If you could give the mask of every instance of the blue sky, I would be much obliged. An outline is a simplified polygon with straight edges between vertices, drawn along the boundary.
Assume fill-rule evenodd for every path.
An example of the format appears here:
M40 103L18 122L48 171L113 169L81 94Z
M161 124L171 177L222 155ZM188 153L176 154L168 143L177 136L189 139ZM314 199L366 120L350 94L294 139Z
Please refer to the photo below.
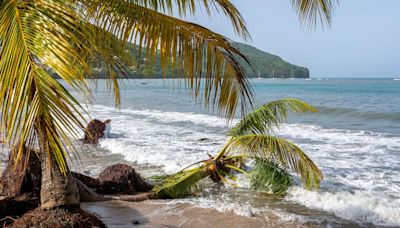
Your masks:
M253 40L250 44L260 49L277 55L294 64L309 67L312 77L393 77L400 78L400 0L341 0L335 11L332 27L323 29L319 27L313 30L301 27L289 0L232 0L242 14L246 21ZM234 33L228 21L221 15L216 15L209 19L205 13L200 13L189 20L203 25L236 41L242 41Z

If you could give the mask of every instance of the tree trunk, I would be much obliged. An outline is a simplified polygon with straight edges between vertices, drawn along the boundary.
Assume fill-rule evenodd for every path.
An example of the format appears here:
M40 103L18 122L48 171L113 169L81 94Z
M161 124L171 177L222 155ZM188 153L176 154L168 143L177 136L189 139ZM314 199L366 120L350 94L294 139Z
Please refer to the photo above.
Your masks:
M17 152L14 146L10 152L6 168L3 172L0 181L0 196L13 197L23 193L28 193L34 196L39 196L40 192L41 176L41 166L39 158L36 156L34 151L26 147L24 149L23 156L19 162L17 162L12 158L12 154Z
M59 207L79 207L80 200L79 196L79 192L75 181L67 166L67 173L64 175L60 170L58 166L54 156L51 152L47 136L45 133L45 129L42 124L38 124L36 129L39 140L40 147L41 161L42 175L41 192L40 196L41 200L41 208L46 209L54 208Z

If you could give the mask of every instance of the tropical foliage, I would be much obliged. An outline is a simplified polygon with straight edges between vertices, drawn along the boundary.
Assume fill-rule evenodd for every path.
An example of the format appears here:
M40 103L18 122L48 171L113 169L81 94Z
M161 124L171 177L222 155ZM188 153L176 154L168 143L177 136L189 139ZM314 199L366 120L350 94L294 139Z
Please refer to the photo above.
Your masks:
M68 175L69 171L66 159L74 150L71 136L77 140L85 126L84 110L80 104L62 84L51 76L46 69L51 69L76 90L90 96L87 78L92 78L90 72L92 59L99 56L107 65L109 81L114 94L116 105L120 105L119 84L118 78L125 74L124 66L131 64L136 60L124 51L128 41L144 47L147 58L152 59L160 47L162 67L175 69L177 77L185 79L188 87L194 91L194 97L200 97L207 104L215 105L222 115L232 116L239 104L244 108L250 103L251 93L242 64L248 60L232 45L230 40L203 27L163 14L177 10L178 15L195 12L194 1L177 1L176 7L169 1L106 1L102 0L60 1L37 0L33 1L20 1L2 0L0 4L0 85L1 131L2 141L19 147L12 156L17 162L25 155L23 149L25 145L32 148L39 143L42 161L52 174L44 175L45 178L53 176L62 177L53 173ZM211 14L214 8L222 10L231 20L235 31L243 38L249 37L244 21L235 7L227 1L203 1L203 7ZM59 184L64 188L74 184L68 180ZM42 195L42 203L45 196L54 197L50 194ZM58 178L51 178L50 183ZM58 165L57 169L49 168Z
M251 65L244 64L245 70L249 77L274 78L309 78L309 71L307 68L294 65L285 61L278 56L268 53L246 44L235 42L234 44L243 55L246 56L251 63ZM142 63L138 64L134 63L134 65L128 67L127 78L170 78L174 77L172 69L164 69L161 67L160 54L159 50L156 56L154 64L145 64L150 61L142 57ZM101 61L101 58L95 60L94 70L98 75L99 78L106 78L107 65ZM140 55L137 53L138 47L132 44L126 51L132 52L132 55L136 54L136 59L138 59ZM144 56L146 51L142 50L141 56Z
M19 143L34 143L35 133L34 128L37 121L43 119L41 128L46 132L51 150L55 155L62 171L66 171L63 157L66 151L64 145L71 145L67 132L76 137L79 132L68 126L76 126L83 128L82 116L78 116L82 107L59 82L55 80L45 71L45 67L51 68L63 79L78 90L88 93L87 78L90 61L94 54L101 56L107 64L109 70L108 75L113 85L116 103L119 104L119 87L117 79L124 72L123 65L133 60L126 56L123 48L128 41L145 47L148 58L153 58L160 46L162 67L172 67L178 71L177 75L186 79L190 88L199 96L200 84L204 83L203 96L207 104L211 99L218 106L219 110L228 116L232 114L241 98L244 106L250 97L249 87L241 65L237 61L244 58L229 40L200 26L167 16L157 11L173 11L173 6L162 1L100 1L94 0L72 1L5 1L1 2L0 9L1 71L1 84L2 124L3 138L12 144ZM213 1L211 6L205 1L204 7L211 12L212 7L219 5L232 20L235 30L243 37L249 37L242 18L234 6L223 1ZM195 11L192 1L178 1L178 14Z
M235 31L241 38L248 39L249 35L242 16L229 0L205 0L201 1L171 0L46 0L23 1L19 0L0 0L0 100L1 132L2 142L17 148L12 155L13 160L21 161L23 156L27 156L25 146L32 148L39 144L44 175L42 182L42 206L47 200L52 201L44 207L53 207L77 203L77 193L70 175L66 158L74 154L73 138L77 139L85 126L85 110L60 81L54 79L49 73L50 69L77 91L89 97L91 92L87 82L87 78L93 78L90 71L94 58L100 56L107 66L107 73L110 91L114 94L116 106L120 104L120 88L118 79L125 75L127 66L139 63L135 57L124 51L128 43L134 43L145 52L146 58L154 61L155 55L159 50L162 69L172 69L176 76L185 80L188 89L192 91L195 98L202 99L204 104L213 106L222 115L232 118L239 104L243 111L251 101L251 90L247 81L243 64L249 62L230 40L203 27L177 18L194 13L201 7L209 14L221 12L229 18ZM316 19L315 14L322 14L329 22L332 7L330 0L293 0L293 3L302 19ZM237 145L232 141L227 152Z
M204 161L201 161L189 167L198 166L194 168L184 170L167 178L153 189L160 197L174 198L184 196L194 192L198 189L198 182L208 176L215 182L222 182L233 185L236 179L233 173L238 172L243 173L250 177L251 183L250 189L269 192L279 195L285 194L287 190L293 183L292 178L288 171L293 172L300 176L302 182L307 189L317 189L323 176L321 172L313 162L299 147L287 140L274 135L274 131L279 128L281 124L287 120L288 112L316 112L316 109L304 102L293 98L287 98L270 102L248 114L227 133L230 137L227 143L216 156ZM247 171L242 168L243 162L253 162L252 170Z

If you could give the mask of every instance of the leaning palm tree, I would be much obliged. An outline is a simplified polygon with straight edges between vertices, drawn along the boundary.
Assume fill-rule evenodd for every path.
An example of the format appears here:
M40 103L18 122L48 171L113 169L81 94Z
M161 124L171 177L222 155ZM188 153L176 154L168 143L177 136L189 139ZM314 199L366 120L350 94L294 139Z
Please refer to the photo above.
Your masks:
M79 204L79 195L75 182L70 173L67 158L76 155L77 151L72 140L79 138L86 121L85 110L60 81L56 80L51 72L55 73L74 89L89 97L91 92L87 82L87 78L95 78L90 70L93 60L99 58L106 63L109 86L113 90L116 106L120 104L119 83L118 79L126 75L126 66L138 64L141 58L135 54L145 52L147 59L154 61L156 54L160 52L162 69L174 72L175 77L184 79L195 98L202 99L204 104L214 106L221 115L232 118L238 105L244 110L251 101L251 91L245 75L244 66L248 61L235 47L230 40L205 28L169 15L177 15L181 17L187 14L194 14L200 6L210 14L221 11L229 18L236 33L245 40L249 35L242 16L229 0L188 1L184 0L167 1L159 0L35 0L31 1L13 0L0 0L0 100L1 132L2 142L14 148L11 153L11 158L17 163L28 157L31 150L26 148L38 148L37 153L41 159L42 167L41 208L52 208L62 206L73 206ZM332 7L330 0L292 0L302 20L315 20L315 15L322 14L324 18L330 19ZM125 51L130 42L136 44L139 48L133 55Z
M102 0L62 1L39 0L35 1L17 1L5 0L0 2L0 41L1 45L0 62L0 84L1 124L3 141L15 146L11 158L18 161L27 156L25 147L34 148L38 145L42 166L41 207L46 208L79 204L79 196L77 187L70 173L66 159L74 151L72 137L77 139L85 126L84 109L65 87L50 74L49 68L75 89L87 95L90 91L86 79L91 78L90 65L94 58L101 58L107 65L109 80L113 86L117 106L120 101L118 79L126 74L125 67L136 63L135 57L126 52L128 43L133 43L145 48L146 57L153 60L160 49L163 69L170 68L176 73L176 77L184 78L197 97L202 96L205 102L215 104L221 114L232 116L239 102L243 107L250 102L251 94L242 63L248 60L233 46L231 41L200 26L163 14L176 8L164 1L106 1ZM209 10L215 6L223 10L232 21L234 28L242 37L247 38L248 33L241 16L233 5L224 1L213 1L210 6L206 1L204 7ZM195 8L193 1L177 1L178 13L182 15L187 11L194 12Z
M235 185L236 177L232 174L235 172L243 173L250 178L250 189L268 192L279 195L285 194L287 190L293 183L292 178L288 171L298 174L307 189L317 189L322 178L322 173L308 156L297 146L291 142L275 135L274 132L287 119L288 111L297 112L314 112L317 110L301 100L290 98L270 102L262 106L256 110L248 114L228 132L229 140L215 157L210 155L209 159L196 163L175 174L170 176L157 185L153 190L158 197L171 198L183 197L197 190L199 181L209 176L215 182L223 182L229 184ZM242 169L242 165L247 162L252 162L253 165L250 171Z

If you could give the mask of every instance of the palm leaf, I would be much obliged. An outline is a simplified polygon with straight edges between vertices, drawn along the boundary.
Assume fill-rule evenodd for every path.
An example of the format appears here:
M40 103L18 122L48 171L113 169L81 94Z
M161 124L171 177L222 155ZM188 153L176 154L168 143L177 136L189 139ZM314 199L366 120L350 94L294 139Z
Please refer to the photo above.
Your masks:
M180 16L186 16L188 13L192 15L200 9L197 8L201 8L205 10L209 16L214 12L222 11L229 19L236 33L245 39L250 37L250 36L246 27L245 22L242 16L235 6L228 0L202 0L198 1L178 0L167 0L169 1L161 0L131 0L130 2L137 5L164 13L168 13L172 15L178 14Z
M84 24L78 22L83 19L75 12L74 5L66 1L54 1L50 2L42 0L34 1L17 2L21 4L18 9L19 21L25 40L26 48L33 59L40 64L50 68L63 79L78 90L88 92L85 81L83 79L85 74L88 69L87 60L91 53L91 48L87 41L93 35L89 33Z
M277 164L272 161L264 160L256 158L254 164L254 166L251 172L250 184L250 188L253 190L268 192L270 192L276 195L284 195L292 184L292 179L290 175L286 170L282 168Z
M93 21L94 25L115 35L124 42L130 42L139 46L138 54L142 53L141 46L145 47L145 54L150 63L154 63L156 55L160 53L161 66L165 73L168 68L172 71L175 77L185 79L187 88L192 91L195 98L202 98L205 105L211 105L216 108L220 114L232 118L239 103L244 111L251 100L251 92L246 76L244 64L249 64L248 60L234 45L232 41L201 26L178 19L127 1L104 1L88 0L83 2L84 11L88 21Z
M201 167L188 170L179 172L170 176L165 179L159 184L154 187L152 191L156 193L158 197L163 198L180 198L185 197L192 194L197 191L198 191L199 187L198 182L203 179L208 175L206 171Z
M235 137L236 136L240 136L248 134L260 134L271 133L274 128L278 128L282 122L286 122L289 111L296 112L308 112L306 111L316 112L316 109L305 102L297 99L291 98L284 99L273 101L263 105L259 108L252 112L248 114L234 127L229 131L228 135Z
M308 190L312 188L317 189L323 177L322 173L309 157L296 145L284 139L278 137L266 135L246 135L233 138L228 142L229 147L228 147L227 151L237 151L248 154L250 156L264 160L272 161L279 164L279 165L296 173L300 176L303 183Z
M36 139L38 130L43 133L47 140L45 145L41 145L48 150L42 153L51 153L54 157L62 172L68 172L65 159L67 155L67 147L73 147L70 139L71 135L77 137L81 133L77 130L84 129L83 118L80 114L81 106L62 85L43 69L45 65L51 66L64 79L76 88L82 90L85 86L82 74L85 65L87 48L73 36L72 31L80 25L75 25L68 20L74 20L74 10L68 2L58 1L53 2L43 1L6 1L0 2L0 38L2 45L0 56L0 94L1 130L4 141L10 144L16 144L19 149L14 158L18 161L23 157L25 142L31 148L36 146ZM64 17L56 18L57 14ZM45 23L45 26L37 23Z
M319 19L322 25L326 24L331 25L333 12L336 3L340 2L337 0L292 0L292 4L299 16L300 21L303 23L307 23L311 26L315 26Z
M135 59L131 57L129 51L127 53L128 43L120 40L115 35L89 23L86 23L85 27L89 30L94 38L91 40L92 54L90 61L96 64L102 63L106 67L107 85L107 91L109 92L112 90L114 97L115 104L118 108L121 104L120 87L121 79L127 78L128 74L128 70L127 67L135 64ZM98 75L92 72L88 72L87 78L94 80L96 80Z

